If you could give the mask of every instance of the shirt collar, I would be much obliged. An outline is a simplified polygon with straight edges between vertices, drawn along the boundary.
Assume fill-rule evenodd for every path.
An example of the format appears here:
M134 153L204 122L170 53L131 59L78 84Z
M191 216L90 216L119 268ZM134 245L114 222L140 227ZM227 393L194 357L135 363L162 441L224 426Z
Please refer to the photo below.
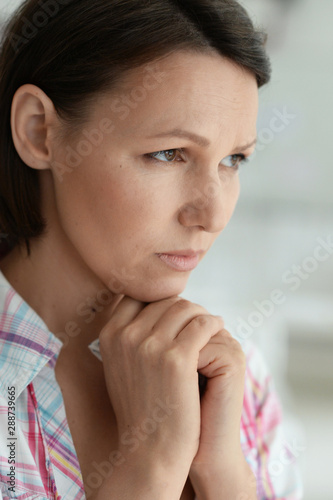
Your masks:
M16 397L20 394L47 363L53 358L57 358L63 343L51 333L44 322L13 288L0 270L0 393L5 396L9 387L16 386Z
M41 318L23 299L15 290L0 270L0 395L7 397L8 387L15 386L17 397L31 382L47 363L52 360L54 365L56 360L63 345L62 341L53 334ZM91 351L98 357L99 353L98 342L94 341L90 344L96 348Z

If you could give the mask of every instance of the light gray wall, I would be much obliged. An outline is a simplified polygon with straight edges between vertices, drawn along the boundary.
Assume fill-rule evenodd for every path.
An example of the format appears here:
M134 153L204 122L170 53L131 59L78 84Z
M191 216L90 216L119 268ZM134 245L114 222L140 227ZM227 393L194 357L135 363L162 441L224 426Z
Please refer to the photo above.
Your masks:
M14 9L22 3L22 0L0 0L0 15L2 16L6 16L11 13Z

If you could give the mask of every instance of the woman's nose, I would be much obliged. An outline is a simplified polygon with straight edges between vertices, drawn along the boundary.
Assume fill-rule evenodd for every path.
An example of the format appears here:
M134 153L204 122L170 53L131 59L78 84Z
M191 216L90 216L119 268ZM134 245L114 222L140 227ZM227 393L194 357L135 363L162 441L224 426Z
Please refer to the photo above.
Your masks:
M183 206L179 213L179 222L186 227L200 227L207 232L212 233L218 233L222 231L227 224L229 219L230 209L229 205L231 201L230 195L225 192L229 189L218 175L215 177L211 176L207 179L197 182L196 185L189 186L189 194L188 198L190 201Z

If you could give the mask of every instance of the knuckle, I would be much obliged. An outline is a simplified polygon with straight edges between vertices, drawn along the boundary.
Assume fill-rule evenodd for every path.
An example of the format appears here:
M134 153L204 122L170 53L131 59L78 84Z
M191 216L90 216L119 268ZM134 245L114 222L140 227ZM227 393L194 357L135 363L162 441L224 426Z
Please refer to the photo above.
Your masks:
M119 337L122 347L128 348L135 347L137 344L137 334L138 332L137 327L135 324L131 323L124 328L123 329Z
M202 328L206 328L210 326L212 318L210 316L204 315L198 315L200 316L196 316L192 321L192 325L193 324L197 327Z
M182 299L182 298L175 302L175 303L173 307L180 310L184 310L188 309L191 305L191 302L190 302L185 299Z
M159 355L161 351L162 345L161 341L154 335L150 335L150 336L144 339L141 343L138 348L138 353L142 356L149 358L153 358L158 356Z
M224 319L220 316L216 316L214 317L217 322L219 326L220 330L224 330L225 324Z
M231 333L226 330L223 330L223 334L231 351L236 354L238 353L245 356L244 352L241 345L237 339L231 335Z
M231 343L236 342L240 347L240 344L238 342L232 335L228 330L224 329L223 329L221 333L224 337L225 338L229 340L230 340Z
M162 361L164 365L166 365L174 371L180 371L184 369L184 360L179 348L174 347L162 353L161 358Z
M229 341L234 351L239 353L240 354L244 354L244 356L245 356L244 352L241 346L241 345L237 339L235 339L228 331L229 337L230 335Z
M170 311L173 314L184 313L189 314L187 313L193 314L193 317L201 315L209 315L209 312L203 307L188 300L181 298L183 297L178 297L172 299Z
M227 364L230 368L230 374L243 373L245 372L247 363L247 359L245 354L242 348L240 343L225 330L216 334L221 338L221 342L219 343L217 348L220 353L221 359L224 359Z
M208 311L203 307L199 305L187 300L183 298L178 298L178 300L172 305L173 311L184 311L189 312L189 311L193 313L193 317L195 315L209 315Z
M231 342L232 355L234 362L234 364L237 369L238 370L245 371L247 362L247 359L245 354L241 346L237 340L233 338L232 338L230 344Z
M234 338L230 332L222 328L217 332L216 337L223 344L227 347L231 349L240 348L241 350L241 346L238 341Z

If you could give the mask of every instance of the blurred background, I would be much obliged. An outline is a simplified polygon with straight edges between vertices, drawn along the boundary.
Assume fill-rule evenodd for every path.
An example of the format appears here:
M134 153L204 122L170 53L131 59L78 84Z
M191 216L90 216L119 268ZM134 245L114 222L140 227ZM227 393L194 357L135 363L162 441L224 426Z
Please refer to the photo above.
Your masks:
M333 279L333 165L331 148L333 129L331 122L333 115L333 4L332 0L241 0L256 23L268 32L268 50L272 60L273 74L271 83L260 91L260 104L257 151L252 161L241 168L242 194L232 220L206 259L193 274L184 297L202 303L211 313L223 315L230 331L242 342L253 341L259 346L272 373L284 407L287 439L291 444L294 440L306 449L298 457L304 481L305 500L333 500L332 468L333 460ZM4 19L22 1L18 0L0 0L0 18Z
M241 342L252 341L259 346L272 373L283 404L288 442L295 440L306 449L298 457L304 481L305 500L333 500L333 285L333 255L330 250L333 240L333 163L331 158L333 103L333 0L241 0L256 22L268 32L268 48L273 68L272 82L260 91L260 108L258 126L258 145L254 159L241 170L241 198L232 220L207 258L194 273L184 296L203 304L212 312L223 316L229 329Z

